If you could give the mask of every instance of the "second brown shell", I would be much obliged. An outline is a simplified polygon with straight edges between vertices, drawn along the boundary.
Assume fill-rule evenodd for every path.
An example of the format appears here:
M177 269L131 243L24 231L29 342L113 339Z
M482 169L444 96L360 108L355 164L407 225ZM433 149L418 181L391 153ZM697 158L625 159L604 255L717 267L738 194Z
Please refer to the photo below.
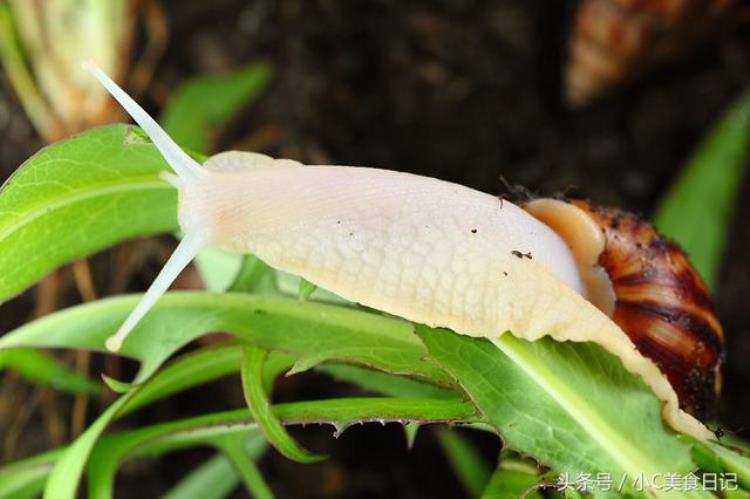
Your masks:
M576 12L569 40L569 53L565 76L565 96L569 104L575 106L584 104L613 85L628 79L635 73L661 59L677 52L700 35L710 30L719 16L726 11L737 0L581 0Z

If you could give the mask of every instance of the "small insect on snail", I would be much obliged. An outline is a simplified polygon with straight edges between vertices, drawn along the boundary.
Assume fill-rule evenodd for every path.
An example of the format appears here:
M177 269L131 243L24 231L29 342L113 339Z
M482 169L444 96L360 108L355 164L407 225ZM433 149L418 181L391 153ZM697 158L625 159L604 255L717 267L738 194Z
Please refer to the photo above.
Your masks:
M618 357L629 371L640 376L664 404L663 417L676 430L707 440L714 434L682 408L699 413L709 392L713 395L721 348L721 331L701 282L686 260L679 260L700 291L695 295L704 300L694 306L678 303L683 296L671 289L674 284L659 273L658 287L646 287L658 304L660 292L675 300L676 325L670 330L669 318L651 323L665 331L663 347L677 347L685 340L688 378L684 384L666 379L673 372L686 371L676 357L655 357L667 374L634 346L647 343L643 332L632 333L634 341L608 315L622 310L616 292L629 283L608 278L605 258L615 258L621 246L607 247L619 237L607 215L583 203L571 204L553 200L536 200L523 209L497 197L437 179L382 169L338 166L310 166L248 152L223 152L199 165L169 138L152 118L93 63L86 66L147 133L176 174L164 175L179 191L178 219L184 236L177 249L120 329L106 341L109 349L117 352L129 333L201 248L211 245L235 252L252 253L275 268L292 272L347 299L414 321L452 329L458 333L495 339L506 332L531 341L547 335L558 341L595 342ZM699 316L710 326L699 336L673 330ZM692 351L707 350L695 364L689 361ZM616 275L639 272L635 264ZM657 349L648 343L645 354ZM634 261L649 257L645 252Z

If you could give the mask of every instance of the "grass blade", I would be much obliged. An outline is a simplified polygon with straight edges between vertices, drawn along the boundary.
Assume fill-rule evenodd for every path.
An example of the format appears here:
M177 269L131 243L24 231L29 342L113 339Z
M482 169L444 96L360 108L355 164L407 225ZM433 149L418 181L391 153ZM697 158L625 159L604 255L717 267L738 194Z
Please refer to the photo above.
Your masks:
M36 498L43 492L47 479L51 470L64 450L58 449L0 467L0 499L17 499Z
M58 390L76 394L85 394L94 395L102 392L102 385L81 374L50 356L42 352L32 349L15 349L13 350L0 351L0 372L5 369L11 370L18 373L28 380L38 384L50 386Z
M52 469L44 490L44 499L72 499L76 497L79 481L89 457L97 441L105 429L117 415L121 408L126 405L133 392L121 397L116 401L104 412L64 451Z
M223 454L218 454L197 467L184 477L164 495L161 499L193 499L197 497L204 499L224 499L236 488L240 481L238 474L232 465Z
M160 120L167 133L181 146L190 150L208 153L213 150L211 136L214 129L225 124L244 106L256 99L266 86L271 77L271 67L264 63L256 63L227 74L216 76L199 76L186 81L177 89Z
M719 473L734 474L739 485L745 489L750 490L750 457L739 451L728 447L720 443L710 442L705 443L696 443L694 446L694 452L696 456L696 460L701 464L703 468L715 473Z
M438 440L442 448L469 497L479 497L489 481L492 473L488 464L467 439L456 430L442 428L437 431Z
M664 199L655 217L655 223L661 232L674 239L686 249L693 263L711 288L715 287L721 258L726 242L728 228L750 152L750 91L737 101L704 140Z
M534 489L540 480L539 476L535 474L515 469L508 469L498 468L492 475L488 484L481 495L481 499L517 499L521 497L528 499L542 499L541 494Z
M217 445L239 474L247 490L254 499L273 499L274 495L248 452L244 443L234 438L223 438Z

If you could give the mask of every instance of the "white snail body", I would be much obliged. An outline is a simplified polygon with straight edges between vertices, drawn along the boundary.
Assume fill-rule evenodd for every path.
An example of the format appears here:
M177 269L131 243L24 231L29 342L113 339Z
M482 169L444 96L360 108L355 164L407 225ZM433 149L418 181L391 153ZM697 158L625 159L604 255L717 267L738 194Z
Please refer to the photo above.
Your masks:
M202 247L210 245L241 253L251 252L274 267L294 273L345 298L420 323L449 328L458 333L495 339L506 332L531 341L547 335L559 341L595 342L619 357L629 371L640 376L665 404L664 418L674 429L705 440L713 436L701 423L680 409L676 393L654 362L639 353L625 333L581 294L586 293L572 251L553 230L516 205L463 186L406 173L368 168L329 166L304 166L291 160L275 160L260 154L233 152L217 154L201 166L181 151L146 113L93 64L89 69L147 132L177 174L167 179L179 189L179 221L185 235L177 250L128 319L106 346L117 351L128 333Z

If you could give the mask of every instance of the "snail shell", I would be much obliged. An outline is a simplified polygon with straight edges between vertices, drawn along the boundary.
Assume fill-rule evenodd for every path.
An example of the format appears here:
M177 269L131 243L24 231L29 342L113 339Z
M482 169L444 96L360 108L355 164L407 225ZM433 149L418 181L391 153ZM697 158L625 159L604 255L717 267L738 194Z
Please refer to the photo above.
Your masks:
M569 203L551 199L539 199L527 204L526 209L555 230L566 240L573 250L587 289L588 299L612 318L629 337L640 353L654 361L666 376L678 395L681 408L699 418L706 418L719 392L721 383L720 366L723 360L723 333L706 286L681 249L658 234L653 226L633 214L611 208L598 207L587 201L575 200Z
M729 8L734 0L705 0L701 1L679 0L582 0L576 13L569 44L569 56L565 74L565 92L568 103L573 106L583 105L613 85L628 79L634 73L679 50L712 26L718 16Z

